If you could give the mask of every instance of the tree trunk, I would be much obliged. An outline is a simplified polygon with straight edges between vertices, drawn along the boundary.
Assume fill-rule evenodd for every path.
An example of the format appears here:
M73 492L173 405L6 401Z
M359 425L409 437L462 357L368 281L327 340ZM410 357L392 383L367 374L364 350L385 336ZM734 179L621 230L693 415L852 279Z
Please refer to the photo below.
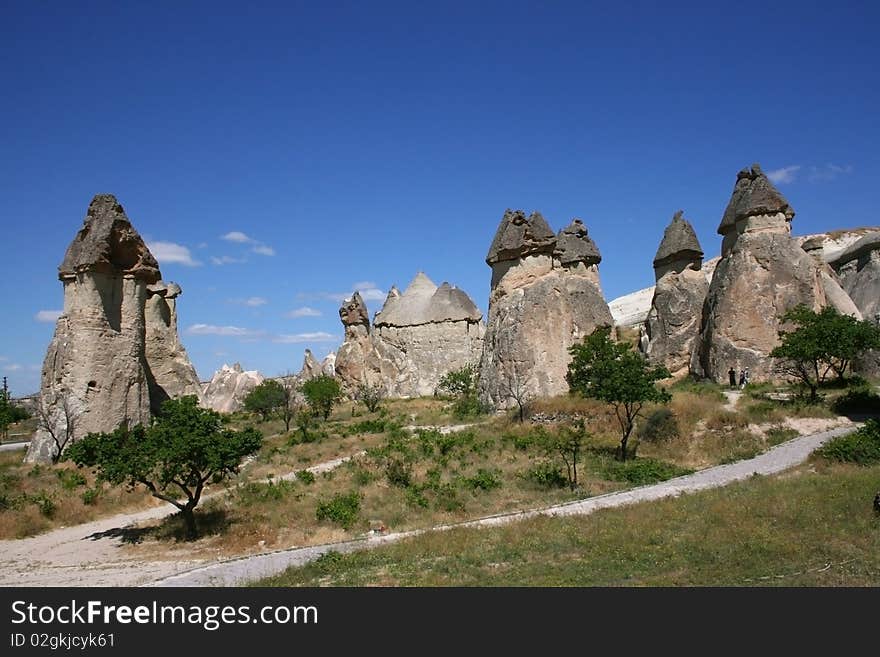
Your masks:
M189 542L197 539L198 535L198 531L194 513L194 507L187 504L180 512L186 526L186 537Z

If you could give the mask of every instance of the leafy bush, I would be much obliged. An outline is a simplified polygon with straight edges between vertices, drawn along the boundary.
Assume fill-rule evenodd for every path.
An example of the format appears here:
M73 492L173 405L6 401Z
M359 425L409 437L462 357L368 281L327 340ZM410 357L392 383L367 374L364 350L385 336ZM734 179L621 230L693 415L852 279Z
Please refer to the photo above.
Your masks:
M327 420L334 406L342 400L342 392L338 382L333 376L322 375L309 380L302 385L302 392L311 408L316 415L322 415L325 420Z
M392 423L384 417L369 419L356 423L345 428L342 433L346 436L361 434L377 434L385 432L389 428Z
M650 442L665 442L679 437L680 433L678 421L673 411L669 408L661 407L649 414L645 422L640 428L638 436L641 441Z
M265 483L253 482L247 484L241 487L238 492L239 498L242 504L246 506L258 503L280 501L295 489L295 484L291 481L281 479L276 482L271 480Z
M549 462L545 462L539 464L528 470L524 473L523 477L541 487L548 488L563 488L568 486L568 480L559 467Z
M344 559L344 556L336 550L330 550L320 556L311 563L313 567L323 574L329 574L338 570Z
M354 526L360 514L360 506L361 498L358 492L354 491L347 494L338 494L329 500L320 502L317 507L316 512L316 519L319 521L327 520L338 524L347 530Z
M464 485L474 491L480 490L489 491L500 487L502 484L498 471L490 470L481 467L474 476L463 478Z
M28 496L29 501L36 505L42 515L48 518L52 517L57 507L53 499L44 491L41 490L36 493Z
M355 399L365 405L369 412L376 412L385 396L385 390L380 384L372 385L363 383L357 387L355 394Z
M640 458L625 462L609 461L604 471L604 476L608 479L616 481L623 481L638 485L652 484L694 472L667 462L644 458Z
M869 465L880 462L880 421L874 419L866 420L865 425L853 433L833 439L818 450L818 454L829 460L852 463L863 465Z
M880 412L880 397L872 389L865 387L861 387L850 390L845 394L835 400L832 405L832 410L839 415L846 415L858 413L875 413Z
M799 435L797 431L793 429L781 426L776 426L767 430L766 434L770 445L774 446L792 439Z
M306 485L312 485L315 481L315 474L308 470L300 470L295 473L296 479Z
M407 462L400 458L389 458L386 463L384 471L387 479L390 485L402 488L406 488L410 486L412 482L412 468Z
M81 495L81 499L84 505L91 505L95 503L100 495L102 491L97 485L93 488L89 488L84 491Z
M87 481L84 475L77 471L64 469L66 470L58 470L56 474L61 484L63 489L70 491L82 486L86 485Z
M371 471L362 467L354 467L352 477L356 485L361 486L365 486L376 480L376 475Z
M488 407L480 401L476 395L469 395L459 399L454 403L452 411L454 416L458 419L465 419L479 416L487 414L489 411Z

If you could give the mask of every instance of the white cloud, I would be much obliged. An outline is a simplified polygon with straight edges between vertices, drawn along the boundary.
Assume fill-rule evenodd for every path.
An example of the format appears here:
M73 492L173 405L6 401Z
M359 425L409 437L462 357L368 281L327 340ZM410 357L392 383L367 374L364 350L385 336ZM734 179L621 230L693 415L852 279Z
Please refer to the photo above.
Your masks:
M249 337L247 338L260 337L266 333L263 331L233 326L221 326L206 324L193 324L185 331L191 335L210 335L240 337Z
M239 231L232 231L220 237L222 239L230 242L247 244L252 243L256 243L256 240L255 240L244 233Z
M288 334L277 335L273 338L273 342L285 344L290 343L319 342L330 342L339 340L338 336L333 335L325 332L314 332L312 333Z
M0 362L5 362L9 360L9 358L5 356L0 356Z
M248 307L258 307L267 304L268 300L265 298L257 296L253 296L248 298L234 298L226 300L230 303L247 306Z
M378 288L374 282L370 281L361 281L353 284L351 291L344 293L323 293L319 296L341 303L352 297L355 291L359 292L365 302L374 301L383 301L387 298L387 293Z
M56 322L61 315L63 311L61 310L40 310L35 314L34 318L37 322L46 323L51 323Z
M256 244L251 250L253 253L266 256L275 256L275 250L271 247L267 245L263 244Z
M172 264L179 264L191 267L200 266L202 263L192 257L188 247L172 242L156 241L154 242L148 242L147 246L161 265Z
M14 363L12 364L6 365L1 368L5 371L12 372L19 371L23 369L22 365Z
M307 306L303 307L297 308L285 313L285 317L291 318L312 317L318 317L322 316L322 312L318 310Z
M237 258L230 256L225 255L220 257L212 256L211 261L213 265L221 266L231 264L242 264L248 261L246 258Z
M802 167L799 165L792 165L769 171L766 174L769 180L775 184L785 184L793 182L796 179L797 173Z
M830 163L820 167L812 166L810 169L809 180L813 182L823 181L831 181L843 175L848 175L852 173L853 169L852 165L841 166Z

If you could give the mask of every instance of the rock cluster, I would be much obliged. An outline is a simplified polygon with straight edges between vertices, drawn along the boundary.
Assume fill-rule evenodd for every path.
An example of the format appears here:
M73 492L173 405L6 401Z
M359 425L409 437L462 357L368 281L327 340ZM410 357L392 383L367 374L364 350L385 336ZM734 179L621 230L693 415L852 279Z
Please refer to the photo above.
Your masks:
M570 359L569 348L599 326L611 326L613 321L601 290L598 269L601 257L584 224L578 218L556 235L539 212L526 217L525 212L507 210L503 216L486 258L492 272L488 320L479 371L480 396L484 403L497 407L506 407L521 399L560 394L568 389L565 376Z
M51 460L55 447L52 435L63 436L70 430L76 438L91 432L110 432L122 423L136 424L148 421L152 409L171 394L199 394L198 380L178 337L175 301L181 290L176 285L160 283L159 265L113 195L96 195L89 206L83 225L69 246L58 271L64 290L64 310L57 322L42 368L39 408L42 424L33 438L26 459L37 463Z
M665 365L673 376L680 376L690 371L692 357L699 340L702 308L710 285L702 268L703 252L692 225L682 217L683 212L678 211L666 229L653 263L655 272L656 283L649 313L645 325L647 345L643 350L646 356L652 363Z
M339 315L345 329L345 341L336 354L335 370L345 387L352 390L362 383L385 386L386 395L400 397L415 397L433 394L441 378L449 371L476 364L480 357L485 329L480 311L464 291L445 283L438 287L423 273L419 272L402 294L393 286L381 310L377 313L371 327L366 307L358 292L344 302Z
M224 364L214 375L203 391L204 405L218 412L229 413L243 409L244 400L250 391L265 380L264 376L257 371L244 371L238 362L231 366Z
M694 370L712 379L722 381L729 368L750 370L753 381L772 379L775 373L769 354L778 343L779 316L800 303L817 310L826 305L826 293L818 265L790 235L794 210L756 164L739 172L733 193L718 230L722 237L722 257L714 273L703 310L699 357L694 359Z
M864 318L880 324L880 231L868 233L848 248L830 263L839 277L843 288L858 308Z

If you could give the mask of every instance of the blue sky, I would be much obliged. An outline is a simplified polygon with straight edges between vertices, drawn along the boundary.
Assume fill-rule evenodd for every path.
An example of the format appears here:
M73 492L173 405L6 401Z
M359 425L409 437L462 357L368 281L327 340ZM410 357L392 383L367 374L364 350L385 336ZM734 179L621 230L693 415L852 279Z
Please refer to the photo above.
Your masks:
M0 370L18 395L39 389L39 371L63 295L55 270L95 193L115 193L139 231L155 248L165 278L181 284L180 327L185 345L202 379L227 361L272 374L299 369L306 346L321 357L340 343L339 297L363 286L375 312L390 285L404 286L418 271L463 287L485 312L491 275L483 259L505 208L539 209L556 230L581 216L602 252L601 278L608 299L653 284L652 258L666 223L678 208L693 222L708 256L720 250L716 229L739 169L755 161L774 173L796 212L796 234L875 224L880 78L877 3L588 3L343 3L47 2L7 0L0 5L0 187L2 195Z

